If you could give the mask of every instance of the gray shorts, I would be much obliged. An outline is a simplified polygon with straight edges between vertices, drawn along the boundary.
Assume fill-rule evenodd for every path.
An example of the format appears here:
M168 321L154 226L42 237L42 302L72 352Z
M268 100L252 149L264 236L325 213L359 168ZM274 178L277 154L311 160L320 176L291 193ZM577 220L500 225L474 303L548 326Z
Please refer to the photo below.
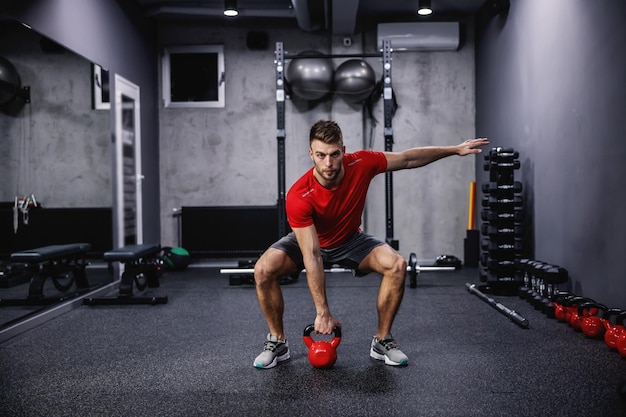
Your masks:
M358 232L353 235L349 240L339 247L331 249L321 249L321 252L325 267L330 267L333 265L339 265L354 271L355 276L362 276L367 274L357 270L358 266L365 257L375 248L384 244L384 242L366 233ZM294 233L290 232L275 243L271 247L284 251L294 262L299 271L304 269L303 257Z

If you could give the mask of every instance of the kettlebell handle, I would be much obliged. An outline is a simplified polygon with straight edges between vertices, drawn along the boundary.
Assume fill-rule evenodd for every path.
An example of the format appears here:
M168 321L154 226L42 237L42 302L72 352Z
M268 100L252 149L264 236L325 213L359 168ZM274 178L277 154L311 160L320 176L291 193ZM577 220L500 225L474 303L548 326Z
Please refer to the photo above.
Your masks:
M595 308L604 312L608 309L606 305L594 302L583 302L585 303L578 304L577 309L578 316L583 316L585 310L589 311L593 308Z
M309 325L305 327L304 331L303 336L308 337L310 337L311 333L315 330L314 325L315 324L309 324ZM341 328L337 326L334 326L333 329L334 337L339 338L341 338Z
M608 321L610 321L611 317L613 316L617 316L620 314L624 312L625 311L619 308L611 308L606 310L605 310L602 316L602 318Z

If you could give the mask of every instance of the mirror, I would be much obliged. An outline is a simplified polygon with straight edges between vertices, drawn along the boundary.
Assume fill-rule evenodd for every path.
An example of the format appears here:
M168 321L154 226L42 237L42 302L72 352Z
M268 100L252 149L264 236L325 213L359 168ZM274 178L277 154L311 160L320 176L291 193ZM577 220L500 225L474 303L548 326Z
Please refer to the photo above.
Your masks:
M6 58L17 69L22 85L28 87L31 101L12 114L0 111L0 140L3 150L0 154L0 176L3 180L0 189L0 300L23 300L29 297L29 285L22 266L10 263L10 253L56 244L90 242L91 248L87 253L86 278L91 290L113 281L113 276L102 259L102 252L113 248L112 205L112 168L110 114L107 106L95 106L93 86L94 64L13 20L0 20L0 56ZM0 301L0 328L51 306L28 303L24 305L3 305ZM81 291L75 285L61 292L72 281L69 274L45 282L43 290L45 296L63 298L75 296Z
M116 140L115 161L116 173L117 222L117 243L119 247L143 243L143 225L142 184L143 179L141 161L141 126L139 106L140 98L140 88L116 73L115 78L115 109L116 119L115 136L122 140Z

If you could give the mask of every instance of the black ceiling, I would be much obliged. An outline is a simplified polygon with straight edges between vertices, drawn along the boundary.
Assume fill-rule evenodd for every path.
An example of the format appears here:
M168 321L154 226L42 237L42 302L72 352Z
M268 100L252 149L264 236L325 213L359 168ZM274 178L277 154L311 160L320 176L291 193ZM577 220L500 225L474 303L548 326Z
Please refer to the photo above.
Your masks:
M228 18L223 16L224 0L134 0L144 16L160 21L173 20L220 20L232 25L243 24L252 20L264 22L269 26L277 22L292 23L305 31L327 31L335 35L351 35L382 22L408 22L426 20L466 19L474 16L486 0L431 0L433 14L427 17L417 16L417 12L419 0L237 0L240 16Z

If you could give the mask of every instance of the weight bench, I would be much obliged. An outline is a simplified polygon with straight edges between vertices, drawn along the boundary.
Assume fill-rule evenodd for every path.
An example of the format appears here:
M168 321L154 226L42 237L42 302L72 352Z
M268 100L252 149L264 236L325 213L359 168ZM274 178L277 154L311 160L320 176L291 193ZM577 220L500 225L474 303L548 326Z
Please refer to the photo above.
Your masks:
M86 292L89 288L85 270L86 264L85 258L87 252L92 246L88 243L73 243L48 246L12 253L10 257L11 262L24 265L24 272L30 282L28 296L24 299L0 299L0 306L49 305L73 297L76 293L68 294L74 283L79 293ZM50 278L55 288L63 294L54 296L44 296L44 284L47 278Z
M113 297L87 298L83 299L83 304L92 306L99 305L164 304L168 301L167 296L135 296L133 293L133 285L135 285L139 291L144 291L147 287L156 288L160 286L158 275L160 267L160 259L159 254L161 250L160 244L139 244L137 245L131 245L105 252L103 256L104 260L110 262L119 262L124 264L124 271L121 277L118 295Z

